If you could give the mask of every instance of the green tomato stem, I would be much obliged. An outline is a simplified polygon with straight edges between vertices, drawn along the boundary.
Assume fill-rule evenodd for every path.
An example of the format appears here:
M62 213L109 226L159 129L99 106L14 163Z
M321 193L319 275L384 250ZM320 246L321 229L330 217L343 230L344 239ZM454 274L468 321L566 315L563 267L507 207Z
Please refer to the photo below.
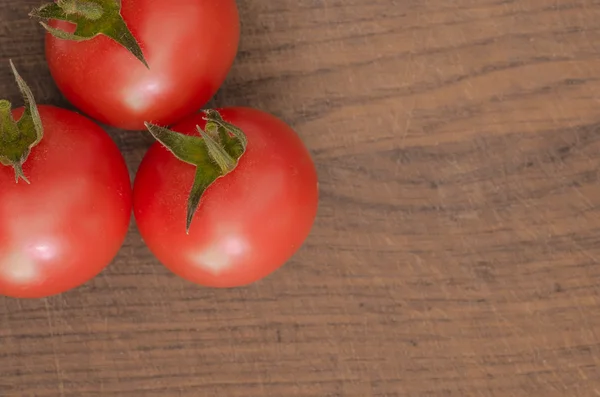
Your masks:
M128 27L121 15L121 2L117 0L57 0L59 1L45 4L32 10L29 15L40 20L40 23L48 33L60 39L75 41L83 41L92 39L99 35L105 35L118 43L143 63L145 67L149 68L140 45ZM58 20L70 22L76 25L76 30L72 33L51 27L45 20Z
M104 15L104 11L100 5L96 3L90 1L74 0L57 0L56 2L63 11L67 14L77 14L89 20L96 20L100 19Z
M29 183L23 172L22 167L29 155L33 147L37 145L43 137L43 129L41 119L32 92L26 83L18 73L11 60L10 62L11 68L23 97L25 104L25 109L20 119L16 122L12 115L12 106L10 102L4 99L0 100L0 164L13 167L15 174L15 180L18 184L19 178Z
M3 99L0 102L0 142L11 142L17 139L19 135L19 132L17 124L12 115L12 105L10 101Z
M219 113L215 110L204 110L206 123L205 130L196 125L200 137L181 134L163 127L146 122L146 127L153 137L174 155L178 159L196 167L194 182L187 203L186 226L186 233L188 233L195 214L200 204L201 199L206 189L219 178L226 176L236 168L247 147L247 140L245 134L237 127L224 121Z
M218 165L221 170L222 174L226 174L232 171L238 163L221 145L220 138L217 133L210 133L208 130L204 131L197 125L197 130L204 140L210 158Z

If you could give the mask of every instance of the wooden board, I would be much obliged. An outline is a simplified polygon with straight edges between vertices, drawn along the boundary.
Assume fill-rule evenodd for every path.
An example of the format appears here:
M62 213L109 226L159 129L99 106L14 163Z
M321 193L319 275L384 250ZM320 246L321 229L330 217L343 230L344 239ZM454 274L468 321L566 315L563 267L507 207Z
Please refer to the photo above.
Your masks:
M600 157L600 2L596 0L240 0L242 39L239 56L227 82L210 105L249 105L271 112L292 124L310 149L318 166L321 190L320 213L310 238L290 263L270 277L245 289L223 290L200 289L175 277L158 263L143 244L134 224L117 260L93 282L59 297L29 301L0 298L0 396L16 397L144 396L151 397L531 397L600 396L600 206L599 167ZM68 106L52 82L44 61L42 29L25 15L39 0L0 0L0 89L3 97L19 102L7 61L12 58L35 90L39 102ZM147 134L108 130L127 157L132 177L151 140Z

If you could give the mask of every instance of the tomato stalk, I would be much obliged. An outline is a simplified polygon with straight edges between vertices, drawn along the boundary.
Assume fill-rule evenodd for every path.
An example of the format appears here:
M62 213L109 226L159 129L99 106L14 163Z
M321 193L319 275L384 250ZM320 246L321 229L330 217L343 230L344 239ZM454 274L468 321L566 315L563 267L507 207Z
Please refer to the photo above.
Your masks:
M218 179L226 175L235 169L247 146L247 138L241 129L224 121L217 110L204 110L206 123L204 130L197 126L200 137L186 135L146 122L146 127L154 137L158 141L177 158L196 167L194 182L187 202L186 233L188 233L195 213L199 206L201 198L208 187Z
M67 0L57 0L56 3L67 15L76 14L80 15L90 20L96 20L101 18L104 13L104 11L100 5L96 3L87 1Z
M149 68L139 44L128 27L121 15L121 0L58 0L54 3L48 3L32 10L29 16L43 20L53 19L70 22L76 25L76 30L72 33L52 27L43 21L39 22L49 33L58 38L66 40L79 41L89 40L101 34L113 39L127 50L143 63L145 67Z
M18 73L11 59L10 62L11 68L18 86L23 96L25 104L25 110L19 120L15 120L12 114L12 104L7 100L0 100L0 163L5 166L9 166L13 167L15 174L15 180L18 184L20 178L29 183L23 172L22 167L29 155L33 147L37 145L43 137L43 127L32 92L26 83Z

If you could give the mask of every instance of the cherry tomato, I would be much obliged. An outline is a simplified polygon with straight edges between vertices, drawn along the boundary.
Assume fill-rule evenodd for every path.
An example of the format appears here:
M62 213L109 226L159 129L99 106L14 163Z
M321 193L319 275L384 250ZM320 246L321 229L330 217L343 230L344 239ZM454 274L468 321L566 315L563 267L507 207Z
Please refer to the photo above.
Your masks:
M232 171L214 181L204 192L194 216L188 234L186 230L187 201L190 194L197 168L177 158L159 142L151 146L141 163L134 182L133 197L134 214L141 235L150 249L162 263L174 273L190 281L204 286L229 288L246 285L262 279L282 266L301 246L311 230L318 209L318 182L315 167L308 151L296 133L281 120L267 113L252 108L225 108L218 111L224 120L242 130L247 138L246 150ZM188 135L199 135L196 127L205 128L206 122L202 114L194 114L172 127L172 130Z
M240 34L239 17L235 0L121 0L121 16L141 48L149 69L125 48L104 34L87 40L79 41L61 39L46 33L46 56L50 71L60 91L78 109L102 123L129 130L144 130L144 121L151 121L163 125L169 125L198 110L213 96L224 81L236 56ZM51 19L48 24L53 28L71 33L75 32L75 24Z
M85 117L70 111L41 104L38 108L44 130L43 139L34 147L23 165L23 172L31 184L20 181L15 184L15 171L10 167L0 165L0 294L20 298L37 298L58 294L84 284L102 271L113 259L122 245L128 229L131 211L131 185L125 161L114 142L100 127ZM15 121L23 115L23 107L12 111Z

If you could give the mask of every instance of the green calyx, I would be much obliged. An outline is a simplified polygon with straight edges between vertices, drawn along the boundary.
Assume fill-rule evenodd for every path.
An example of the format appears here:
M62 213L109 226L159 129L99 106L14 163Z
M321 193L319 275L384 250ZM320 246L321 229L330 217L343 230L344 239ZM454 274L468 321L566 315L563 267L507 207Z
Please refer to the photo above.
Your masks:
M146 127L153 136L177 158L196 167L196 172L191 192L188 198L186 224L186 233L188 233L195 213L199 206L201 198L206 190L215 180L226 175L235 169L239 160L245 152L247 144L246 136L240 129L233 125L224 121L217 110L204 110L206 123L204 130L197 126L200 136L189 136L146 122Z
M149 68L139 44L127 26L121 15L121 0L58 0L54 3L48 3L31 11L29 16L43 20L55 19L74 23L77 27L73 34L50 26L41 20L40 23L49 33L58 38L66 40L82 41L91 39L101 34L109 37L121 45L131 53L148 68Z
M33 147L37 145L43 137L43 129L40 116L32 93L30 89L18 73L11 59L10 64L18 86L23 96L25 104L25 108L24 112L18 121L14 120L12 113L12 104L7 100L0 100L0 163L5 166L10 166L14 168L15 176L15 180L18 184L19 178L29 183L23 172L23 165L27 159Z

